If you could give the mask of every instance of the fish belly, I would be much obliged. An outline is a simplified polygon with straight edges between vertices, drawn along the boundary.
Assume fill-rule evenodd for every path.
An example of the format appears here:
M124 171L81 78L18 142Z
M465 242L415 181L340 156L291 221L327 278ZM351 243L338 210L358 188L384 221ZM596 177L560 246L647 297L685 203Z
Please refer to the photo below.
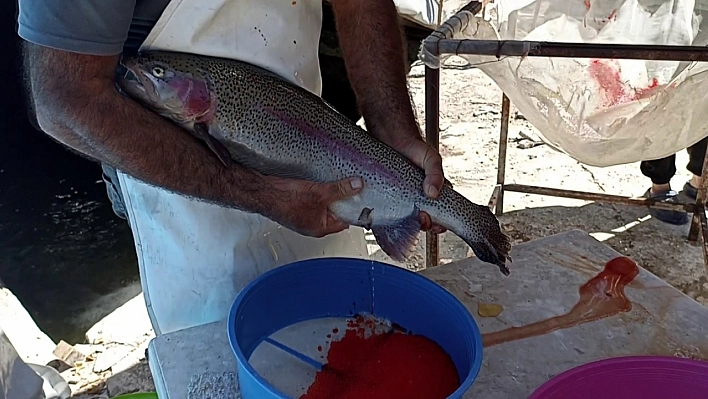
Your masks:
M415 203L403 200L400 198L395 198L374 188L364 188L361 193L345 200L338 201L331 205L330 209L337 218L349 224L365 227L371 227L387 225L393 225L411 216L415 210Z

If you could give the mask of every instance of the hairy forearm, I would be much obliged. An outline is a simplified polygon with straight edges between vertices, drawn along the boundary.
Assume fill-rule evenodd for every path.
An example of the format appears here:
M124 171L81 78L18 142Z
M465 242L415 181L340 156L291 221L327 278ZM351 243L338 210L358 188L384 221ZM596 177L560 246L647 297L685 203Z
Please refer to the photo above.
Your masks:
M394 2L390 0L333 0L332 4L335 15L340 46L342 50L350 82L357 97L357 101L369 131L379 136L393 134L397 132L418 132L409 94L407 88L404 43Z
M61 142L90 157L110 165L142 181L188 196L253 212L263 213L263 203L269 203L266 178L235 164L226 167L202 144L185 131L118 93L106 76L83 76L84 82L73 82L69 79L53 79L51 68L72 67L55 54L53 60L48 60L54 51L29 46L26 66L30 71L31 91L36 103L38 121L42 129Z

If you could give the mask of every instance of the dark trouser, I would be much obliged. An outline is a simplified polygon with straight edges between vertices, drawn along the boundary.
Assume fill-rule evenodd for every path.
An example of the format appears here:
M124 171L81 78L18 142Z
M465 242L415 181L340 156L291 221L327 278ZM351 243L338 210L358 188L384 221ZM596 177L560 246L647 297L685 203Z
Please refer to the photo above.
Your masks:
M676 173L676 167L675 162L676 158L675 154L668 157L656 160L640 162L640 168L643 175L651 179L653 184L668 184ZM705 156L708 143L708 138L705 138L687 149L689 156L689 161L687 165L687 169L696 176L701 176L703 163Z

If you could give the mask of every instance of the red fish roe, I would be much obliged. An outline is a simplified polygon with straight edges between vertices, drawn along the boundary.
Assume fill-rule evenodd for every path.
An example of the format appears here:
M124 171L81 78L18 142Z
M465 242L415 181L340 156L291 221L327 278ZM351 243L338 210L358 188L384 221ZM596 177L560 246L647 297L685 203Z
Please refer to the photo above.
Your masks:
M300 399L397 399L445 399L458 388L459 382L457 371L449 355L436 343L423 336L396 332L371 333L374 322L367 320L362 324L351 323L342 340L332 342L327 358L327 365L315 376L315 381Z

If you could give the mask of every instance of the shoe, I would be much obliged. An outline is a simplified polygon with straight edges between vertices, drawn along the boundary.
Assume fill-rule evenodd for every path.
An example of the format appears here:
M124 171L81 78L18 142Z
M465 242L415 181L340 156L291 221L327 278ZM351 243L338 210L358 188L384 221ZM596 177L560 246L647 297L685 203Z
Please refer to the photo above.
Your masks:
M688 223L689 219L687 213L684 211L673 211L660 209L650 208L649 212L651 216L663 222L676 225L682 225ZM672 190L659 194L651 195L651 188L645 192L644 197L661 201L659 202L679 203L678 198L678 193Z
M683 191L686 196L691 199L695 201L697 198L697 188L693 187L690 183L691 182L686 182L683 187Z

